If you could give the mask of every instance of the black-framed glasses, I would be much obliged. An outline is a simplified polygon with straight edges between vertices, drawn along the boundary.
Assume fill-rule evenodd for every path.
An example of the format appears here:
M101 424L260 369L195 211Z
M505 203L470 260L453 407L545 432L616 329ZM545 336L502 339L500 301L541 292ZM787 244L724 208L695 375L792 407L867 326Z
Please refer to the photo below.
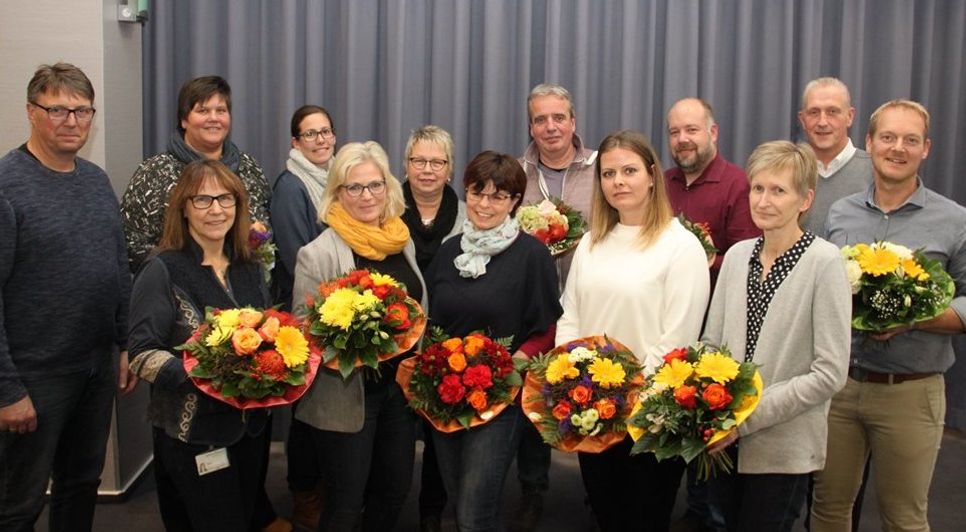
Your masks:
M412 157L409 160L410 164L415 168L419 170L425 169L427 163L433 171L440 171L448 164L448 160L438 159L427 160L422 158Z
M366 189L374 196L382 195L386 190L386 185L385 181L374 181L366 185L358 184L358 183L350 185L341 185L341 187L350 197L360 197Z
M86 106L75 108L69 108L61 106L55 106L47 107L32 101L31 100L30 104L45 111L50 119L57 122L66 121L70 114L74 114L75 118L78 123L90 123L96 112L96 108Z
M475 191L471 189L466 189L466 198L468 202L479 203L485 198L491 203L497 204L506 202L513 197L511 194L504 192L484 193Z
M302 139L305 141L314 141L320 136L326 139L332 139L335 135L335 131L331 128L326 127L318 130L314 130L314 129L306 131L298 135Z
M218 196L204 195L206 194L195 195L190 197L191 204L198 209L208 209L216 201L221 208L229 208L235 206L237 202L237 199L234 194L227 193Z

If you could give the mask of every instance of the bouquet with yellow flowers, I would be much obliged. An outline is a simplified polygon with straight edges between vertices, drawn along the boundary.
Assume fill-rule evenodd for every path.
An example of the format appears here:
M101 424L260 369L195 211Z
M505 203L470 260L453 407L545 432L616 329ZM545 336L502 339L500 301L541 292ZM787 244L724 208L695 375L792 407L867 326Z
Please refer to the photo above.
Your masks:
M523 231L535 237L548 247L552 255L558 255L566 252L575 247L586 230L586 223L581 213L561 200L555 198L523 206L518 209L515 217Z
M307 331L324 346L323 362L326 367L338 370L345 379L355 368L365 366L377 369L379 363L404 353L415 345L425 330L426 318L419 304L407 294L403 285L390 276L367 270L355 270L337 279L320 284L318 296L308 300Z
M883 241L870 244L860 244L842 247L841 252L846 261L846 267L853 295L853 311L852 328L863 331L879 331L936 317L948 307L954 295L955 287L953 280L937 260L929 259L920 251L913 251L903 246Z
M623 440L627 432L625 422L637 399L638 392L643 383L642 368L631 351L622 344L604 336L593 336L580 339L558 346L546 354L535 358L531 363L524 388L522 404L525 413L534 424L547 444L567 452L584 452L599 453Z
M758 405L763 385L755 363L748 362L740 363L732 358L726 347L718 348L700 342L691 347L676 349L664 356L664 362L652 376L648 377L640 402L628 422L628 431L635 441L631 453L654 452L658 461L680 455L687 463L698 458L698 471L700 479L707 479L719 471L730 471L733 465L727 453L708 454L705 448L724 437L746 419Z
M320 352L302 333L299 320L288 313L270 309L263 311L247 307L228 309L206 309L205 321L184 344L175 348L183 351L185 370L198 388L213 397L241 409L266 407L291 403L300 397L312 382L321 358Z

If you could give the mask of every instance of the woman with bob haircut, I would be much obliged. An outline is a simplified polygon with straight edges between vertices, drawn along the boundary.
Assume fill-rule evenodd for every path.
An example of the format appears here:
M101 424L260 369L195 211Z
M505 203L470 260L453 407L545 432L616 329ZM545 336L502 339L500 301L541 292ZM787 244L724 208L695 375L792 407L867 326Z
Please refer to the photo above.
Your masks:
M711 447L710 452L728 452L736 466L735 473L717 476L710 483L710 498L724 514L727 530L790 531L798 517L807 492L809 474L824 468L828 428L827 416L832 396L845 385L850 357L851 292L843 260L837 247L801 228L800 219L812 204L818 168L813 150L808 144L774 140L756 147L746 166L751 188L749 195L752 219L764 236L735 244L725 256L709 312L703 339L714 345L728 345L735 360L758 363L764 387L757 409L732 433Z
M630 347L649 374L664 361L662 357L673 349L693 343L698 339L710 289L707 257L699 241L674 218L665 189L662 170L657 155L643 134L625 130L607 136L600 144L591 206L591 231L582 238L576 250L563 295L564 313L557 326L556 341L558 345L586 336L606 334ZM684 464L680 459L658 462L651 452L630 457L631 439L627 436L622 442L599 454L579 453L581 473L600 529L605 532L632 530L667 530Z
M200 392L186 374L177 345L183 344L204 321L206 307L229 308L248 306L263 308L271 304L259 265L249 260L247 241L249 228L248 195L240 179L219 161L201 160L186 165L172 192L166 210L161 243L144 264L134 284L130 309L130 338L131 370L152 385L148 416L153 428L154 466L161 517L167 530L247 530L263 526L257 513L262 506L263 474L268 457L270 415L266 409L240 410ZM212 451L228 462L226 468L209 474L199 475L196 457Z
M466 167L463 180L467 201L467 219L462 226L462 234L444 242L427 270L426 276L431 295L430 320L450 337L462 337L474 331L481 331L493 338L512 337L509 351L516 357L528 358L552 348L554 325L561 313L556 268L547 248L535 238L521 231L513 215L526 188L526 175L516 159L506 154L486 151L476 156ZM448 434L433 430L438 463L447 493L455 500L457 526L461 530L501 530L500 513L504 481L519 444L525 419L519 406L512 404L485 424Z
M312 434L320 464L326 502L321 514L319 529L329 531L384 531L393 529L408 493L411 482L415 449L415 418L394 378L401 356L380 363L378 371L367 368L354 371L345 381L337 371L321 368L313 384L296 408L296 418L312 427ZM319 213L328 228L298 252L295 273L293 308L303 304L309 297L316 297L320 283L357 269L368 268L393 277L407 287L408 293L426 309L426 290L415 256L415 249L406 226L400 217L405 207L401 186L389 170L387 154L377 142L348 143L338 151L332 165Z

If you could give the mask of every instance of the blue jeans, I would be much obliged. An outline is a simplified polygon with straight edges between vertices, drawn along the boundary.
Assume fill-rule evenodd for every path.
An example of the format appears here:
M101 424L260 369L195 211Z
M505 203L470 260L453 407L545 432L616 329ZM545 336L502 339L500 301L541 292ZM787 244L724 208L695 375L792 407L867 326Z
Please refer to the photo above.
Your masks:
M48 481L52 478L48 529L53 532L67 530L89 530L92 524L100 476L103 469L113 401L115 396L117 368L115 358L104 352L90 372L46 376L40 379L22 379L37 414L37 431L25 434L0 433L0 530L7 532L32 531L34 523L42 510Z
M330 532L351 532L358 529L360 518L362 532L385 532L393 529L407 497L411 484L415 454L415 419L398 385L389 378L378 382L367 382L365 394L365 419L362 430L356 433L345 433L313 429L313 436L322 469L322 480L326 499L320 520L319 530Z
M500 509L505 478L517 450L525 420L519 407L511 404L496 417L484 425L448 434L434 431L433 435L440 470L446 490L455 501L457 523L460 531L482 531L501 530Z

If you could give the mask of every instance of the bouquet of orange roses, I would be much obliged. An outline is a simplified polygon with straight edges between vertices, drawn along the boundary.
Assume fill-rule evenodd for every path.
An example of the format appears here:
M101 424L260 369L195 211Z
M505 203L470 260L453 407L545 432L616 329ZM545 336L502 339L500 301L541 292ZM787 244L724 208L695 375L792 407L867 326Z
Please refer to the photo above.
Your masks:
M637 399L638 392L643 383L642 368L631 351L622 344L603 335L579 339L557 347L531 361L523 393L523 409L527 416L535 425L547 444L564 451L601 452L622 440L627 432L625 422Z
M175 348L183 351L185 370L198 388L209 395L241 409L273 406L290 403L300 397L312 382L320 361L320 351L312 345L302 333L299 320L288 313L270 309L263 311L248 307L227 309L206 309L205 321L184 344Z
M746 419L757 406L762 390L762 381L755 364L750 362L740 363L732 358L726 347L718 348L701 343L691 347L676 349L664 356L664 361L655 374L648 378L639 404L628 423L628 430L635 442L631 453L654 452L658 461L680 455L687 463L697 458L699 478L706 480L719 471L729 472L734 467L727 453L722 452L710 455L705 451L708 446L724 437Z
M558 255L566 252L575 247L586 230L585 221L581 213L562 201L556 198L552 200L544 200L537 204L531 204L520 207L515 216L523 231L535 237L548 247L552 255Z
M515 398L522 381L514 360L508 351L510 339L494 339L479 333L473 333L463 338L448 338L438 329L434 329L433 336L434 343L417 355L402 362L397 373L397 379L411 407L432 423L434 427L442 432L452 432L483 424L497 415Z
M248 239L248 246L252 253L254 260L261 266L266 283L270 283L271 279L271 272L275 265L275 254L278 249L272 239L273 234L263 222L256 221L251 224Z
M318 296L308 300L307 331L324 347L323 362L327 368L338 370L346 379L356 367L366 366L377 369L379 363L404 353L415 345L425 330L426 318L419 304L407 294L403 285L390 276L367 270L356 270L336 279L320 284Z
M682 226L696 236L701 244L707 256L710 263L719 250L714 245L709 224L705 222L694 222L686 218L683 213L678 215L678 219Z

